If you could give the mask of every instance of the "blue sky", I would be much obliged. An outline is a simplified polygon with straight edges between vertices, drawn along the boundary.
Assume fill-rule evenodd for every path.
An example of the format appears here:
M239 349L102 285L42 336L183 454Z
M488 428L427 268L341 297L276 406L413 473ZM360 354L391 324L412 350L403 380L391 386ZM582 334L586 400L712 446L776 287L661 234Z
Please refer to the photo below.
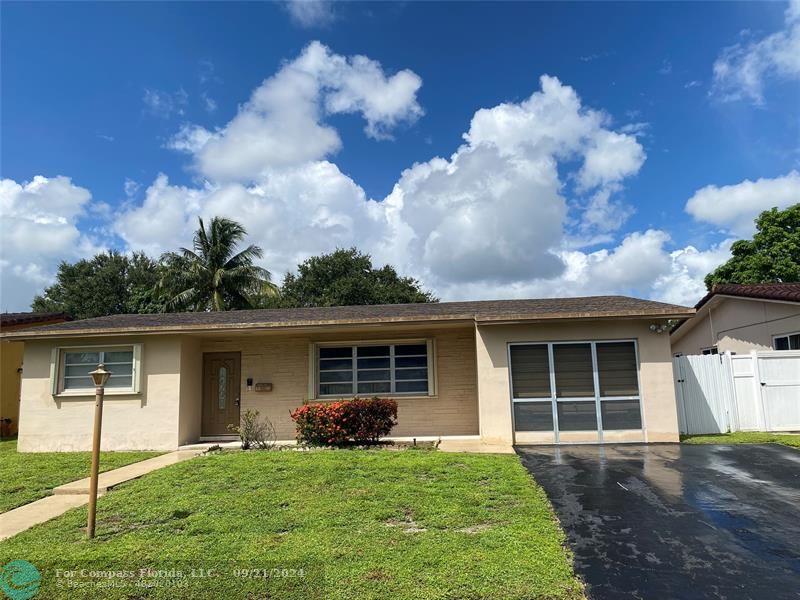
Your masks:
M308 255L354 244L419 279L445 299L623 293L693 304L702 292L702 275L727 257L730 240L752 233L751 220L762 209L800 202L800 5L777 2L652 3L168 3L4 3L2 7L2 123L0 164L2 213L2 310L22 310L51 279L59 260L74 260L108 247L157 253L189 243L197 217L223 213L245 222L277 279Z

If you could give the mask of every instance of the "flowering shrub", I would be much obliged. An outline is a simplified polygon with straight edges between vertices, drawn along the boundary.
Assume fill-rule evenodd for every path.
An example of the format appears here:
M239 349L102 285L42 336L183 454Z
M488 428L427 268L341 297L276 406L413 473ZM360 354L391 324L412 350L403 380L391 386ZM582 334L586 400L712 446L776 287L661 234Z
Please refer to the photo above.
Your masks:
M317 403L305 404L291 413L291 418L295 421L297 428L297 438L299 442L321 445L340 445L349 441L362 442L376 442L383 436L387 435L397 422L397 404L395 400L378 398L366 399L362 397L349 400L326 403Z

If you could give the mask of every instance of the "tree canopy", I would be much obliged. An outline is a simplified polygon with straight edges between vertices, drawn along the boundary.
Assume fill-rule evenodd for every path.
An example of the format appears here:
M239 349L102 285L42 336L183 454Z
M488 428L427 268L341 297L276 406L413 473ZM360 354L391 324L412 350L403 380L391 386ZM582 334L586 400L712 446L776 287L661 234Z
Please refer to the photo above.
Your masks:
M193 249L181 248L179 252L166 253L160 258L164 269L159 286L164 292L167 310L218 311L254 308L264 304L266 298L278 294L277 288L271 281L271 273L255 264L255 260L263 255L262 249L255 245L250 245L239 251L238 247L245 239L247 232L241 224L227 218L213 217L207 229L201 218L193 239Z
M114 314L145 313L159 312L161 305L155 289L159 279L157 263L140 251L128 256L112 250L98 254L90 259L84 259L72 264L61 261L56 277L56 282L34 298L31 307L35 312L64 312L76 319L88 318Z
M392 266L374 267L370 256L354 248L343 249L310 258L298 265L297 273L286 274L281 289L272 283L270 272L254 263L262 254L261 247L250 245L240 249L248 233L240 223L216 216L206 226L201 218L191 248L164 253L157 262L141 252L126 255L113 250L73 263L62 262L59 266L56 282L33 300L32 309L37 312L64 312L77 319L89 318L114 314L247 309L251 308L300 307L436 302L437 298L413 278L400 276Z
M280 295L272 305L286 307L336 306L434 302L438 301L431 293L422 289L418 281L410 277L400 276L392 266L386 265L378 269L374 268L370 256L354 248L337 250L331 253L312 257L298 265L297 275L290 273L285 276Z
M755 221L757 230L752 240L741 240L734 242L731 248L732 257L705 277L706 287L710 290L714 284L723 283L748 284L774 282L800 282L800 202L781 211L775 208L762 212Z

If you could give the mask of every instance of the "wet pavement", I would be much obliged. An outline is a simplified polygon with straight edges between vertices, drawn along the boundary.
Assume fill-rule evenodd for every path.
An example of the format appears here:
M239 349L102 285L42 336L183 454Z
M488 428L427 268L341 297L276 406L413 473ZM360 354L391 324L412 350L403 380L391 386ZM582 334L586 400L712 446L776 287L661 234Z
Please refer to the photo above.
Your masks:
M516 447L523 463L546 491L567 534L577 572L585 581L590 599L696 599L717 598L771 600L800 599L800 451L777 445L651 445Z

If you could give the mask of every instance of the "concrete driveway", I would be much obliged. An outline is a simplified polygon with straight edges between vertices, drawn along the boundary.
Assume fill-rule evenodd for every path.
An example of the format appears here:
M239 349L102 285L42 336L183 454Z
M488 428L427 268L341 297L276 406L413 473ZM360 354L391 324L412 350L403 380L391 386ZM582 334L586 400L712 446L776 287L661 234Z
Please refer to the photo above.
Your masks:
M800 451L777 445L675 445L517 447L521 460L546 491L567 534L578 574L585 580L590 598L698 599L717 598L770 600L800 598Z

